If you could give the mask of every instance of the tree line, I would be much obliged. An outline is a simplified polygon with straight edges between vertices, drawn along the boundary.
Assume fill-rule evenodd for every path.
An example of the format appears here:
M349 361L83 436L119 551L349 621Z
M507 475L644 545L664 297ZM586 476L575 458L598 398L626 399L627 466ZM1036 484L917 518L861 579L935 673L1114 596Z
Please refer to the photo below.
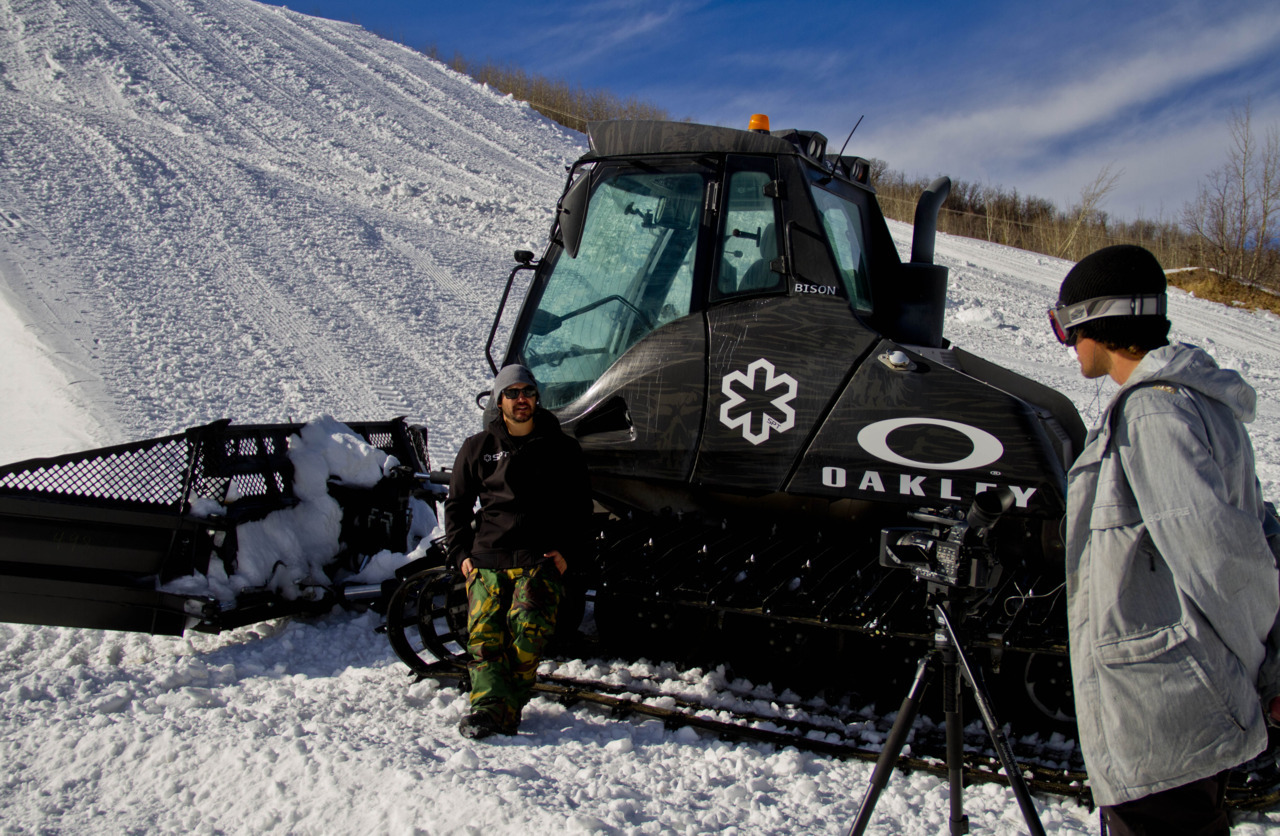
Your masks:
M945 232L987 240L1075 261L1104 246L1123 243L1136 244L1150 249L1167 269L1195 268L1212 275L1184 277L1200 283L1223 284L1228 280L1253 288L1280 294L1280 131L1271 126L1260 138L1254 128L1249 104L1233 112L1229 124L1231 139L1225 162L1202 178L1196 199L1187 203L1176 219L1126 221L1112 218L1101 208L1120 175L1104 167L1094 181L1082 188L1080 202L1065 210L1044 199L1001 188L956 179L939 215L939 229ZM914 217L915 201L928 182L925 178L910 179L888 167L883 161L873 160L872 181L887 217L909 221Z
M533 109L556 122L579 132L585 132L587 122L617 119L636 120L671 120L669 113L660 107L633 97L621 98L606 90L592 89L528 72L510 63L499 63L492 60L474 61L456 52L448 59L443 58L435 44L430 44L423 50L425 54L453 69L516 99L527 102Z
M993 242L1075 261L1101 247L1119 243L1139 244L1152 251L1166 267L1187 265L1196 252L1195 241L1176 222L1168 220L1148 220L1124 221L1113 219L1099 207L1100 200L1088 199L1065 211L1049 200L1031 195L1020 195L1017 190L953 179L951 190L939 214L939 229L944 232ZM912 221L916 200L929 181L923 178L911 179L873 161L872 181L885 214L896 219Z
M1273 125L1259 137L1255 131L1249 103L1231 113L1231 143L1224 163L1202 179L1196 199L1188 203L1176 219L1114 219L1101 207L1122 173L1104 167L1093 182L1082 188L1079 202L1064 210L1051 201L1002 187L956 179L939 215L939 230L1076 261L1100 247L1122 243L1137 244L1151 250L1166 269L1192 268L1192 272L1171 274L1171 282L1211 297L1280 310L1280 129ZM534 110L571 129L584 132L587 122L614 119L672 119L666 110L651 103L534 74L509 63L470 60L458 53L445 60L434 43L421 51L455 70L529 104ZM873 159L870 177L886 217L912 222L917 198L930 181L906 176Z

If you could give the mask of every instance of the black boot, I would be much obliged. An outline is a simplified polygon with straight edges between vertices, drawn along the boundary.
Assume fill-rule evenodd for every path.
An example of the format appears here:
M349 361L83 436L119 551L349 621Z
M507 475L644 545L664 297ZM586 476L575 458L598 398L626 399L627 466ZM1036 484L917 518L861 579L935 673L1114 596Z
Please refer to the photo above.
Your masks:
M463 717L459 724L459 733L466 738L479 740L500 733L507 734L515 732L508 732L501 728L495 717L487 712L474 712Z

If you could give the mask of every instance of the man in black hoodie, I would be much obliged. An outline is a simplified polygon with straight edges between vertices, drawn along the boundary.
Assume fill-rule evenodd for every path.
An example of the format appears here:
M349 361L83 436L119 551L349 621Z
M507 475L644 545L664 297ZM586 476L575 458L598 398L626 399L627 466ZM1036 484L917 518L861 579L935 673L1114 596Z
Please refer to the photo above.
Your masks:
M553 414L539 407L537 382L525 366L507 365L496 376L492 393L501 413L482 432L466 439L455 461L444 515L450 560L466 577L469 606L468 616L472 713L463 718L458 729L463 736L478 739L494 734L515 734L534 682L539 661L555 629L557 612L565 591L562 576L587 555L592 500L585 459L577 442L565 434Z

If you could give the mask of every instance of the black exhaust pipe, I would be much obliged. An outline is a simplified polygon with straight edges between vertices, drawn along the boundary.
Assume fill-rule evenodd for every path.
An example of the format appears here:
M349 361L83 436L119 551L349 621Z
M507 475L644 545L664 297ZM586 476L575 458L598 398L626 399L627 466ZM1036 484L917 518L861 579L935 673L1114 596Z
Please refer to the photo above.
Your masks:
M933 264L934 256L938 213L949 193L951 186L950 177L943 176L934 180L921 195L918 201L915 213L911 263Z
M921 194L916 207L911 260L901 264L895 280L882 283L876 287L876 318L872 321L884 336L901 344L940 348L946 345L943 334L948 268L933 264L938 213L952 186L948 177L939 177Z

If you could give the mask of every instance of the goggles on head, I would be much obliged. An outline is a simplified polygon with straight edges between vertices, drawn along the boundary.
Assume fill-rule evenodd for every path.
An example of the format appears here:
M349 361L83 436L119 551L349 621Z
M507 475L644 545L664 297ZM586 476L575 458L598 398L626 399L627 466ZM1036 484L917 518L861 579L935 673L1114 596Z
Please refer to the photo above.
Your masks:
M1066 345L1073 345L1075 341L1068 333L1068 329L1094 319L1117 316L1165 316L1167 308L1167 298L1164 293L1140 296L1121 296L1099 297L1059 306L1049 309L1048 314L1056 339Z

